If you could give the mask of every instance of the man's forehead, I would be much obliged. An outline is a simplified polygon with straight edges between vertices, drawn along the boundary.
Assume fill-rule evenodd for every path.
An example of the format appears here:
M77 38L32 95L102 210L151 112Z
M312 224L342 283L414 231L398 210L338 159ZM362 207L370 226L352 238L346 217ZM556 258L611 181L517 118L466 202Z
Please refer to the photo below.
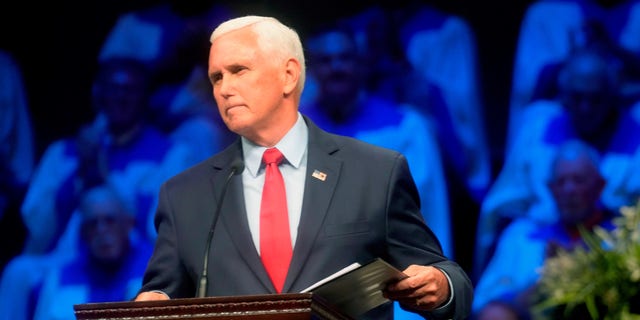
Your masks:
M220 63L224 63L228 64L234 61L242 59L250 59L256 56L258 52L257 42L253 39L242 36L225 35L213 42L210 49L210 62Z
M588 174L595 174L597 171L589 161L589 160L583 157L579 157L574 159L561 159L557 161L555 165L555 169L556 175L564 175L576 173L587 175Z
M104 201L106 202L88 204L81 210L83 217L111 216L124 215L124 207L115 201L111 202Z

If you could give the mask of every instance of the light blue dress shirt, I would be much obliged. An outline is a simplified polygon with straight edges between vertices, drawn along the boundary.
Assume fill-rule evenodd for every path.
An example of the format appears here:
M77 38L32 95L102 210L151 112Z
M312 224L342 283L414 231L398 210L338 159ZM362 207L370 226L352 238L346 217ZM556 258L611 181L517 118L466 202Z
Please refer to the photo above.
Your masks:
M302 116L298 112L298 120L285 136L274 146L281 151L285 158L279 167L284 179L287 198L287 202L291 240L292 246L294 246L301 214L302 205L306 175L307 161L308 129ZM260 236L260 205L265 176L265 166L262 162L262 155L267 148L257 145L242 136L242 145L245 164L245 169L242 174L247 215L248 222L253 241L258 252L261 250L259 242Z

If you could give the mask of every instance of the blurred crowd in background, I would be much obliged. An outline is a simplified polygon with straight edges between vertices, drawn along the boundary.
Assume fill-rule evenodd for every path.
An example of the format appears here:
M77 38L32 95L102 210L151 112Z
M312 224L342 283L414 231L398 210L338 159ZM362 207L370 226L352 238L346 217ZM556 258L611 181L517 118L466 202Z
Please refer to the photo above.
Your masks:
M299 110L325 129L400 151L406 155L420 192L424 218L440 240L444 253L463 266L477 285L474 317L481 319L528 319L537 268L560 247L568 249L582 245L577 226L607 225L623 205L634 205L640 192L640 86L640 1L551 0L521 1L496 4L471 1L302 2L270 1L143 0L72 4L68 3L21 4L0 13L0 232L2 238L0 294L0 319L73 319L73 303L130 300L137 290L154 238L153 217L159 185L172 175L218 152L233 139L218 117L207 74L208 37L213 27L227 18L246 14L273 15L299 31L307 54L308 77ZM411 319L399 310L397 319Z

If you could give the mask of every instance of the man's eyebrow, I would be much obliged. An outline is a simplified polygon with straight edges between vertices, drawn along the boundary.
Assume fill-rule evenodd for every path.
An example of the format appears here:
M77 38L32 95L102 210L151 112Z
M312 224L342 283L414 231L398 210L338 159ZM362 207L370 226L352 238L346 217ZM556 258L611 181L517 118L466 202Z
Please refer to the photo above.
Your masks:
M226 69L230 70L232 72L236 72L242 69L246 68L246 65L238 63L234 63L226 67Z
M221 75L221 72L219 71L214 71L209 74L209 79L212 80L219 79Z

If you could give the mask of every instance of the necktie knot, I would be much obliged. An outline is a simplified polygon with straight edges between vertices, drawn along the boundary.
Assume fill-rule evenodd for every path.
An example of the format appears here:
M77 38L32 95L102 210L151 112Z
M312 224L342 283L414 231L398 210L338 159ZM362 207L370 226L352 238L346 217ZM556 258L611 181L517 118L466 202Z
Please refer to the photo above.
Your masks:
M280 164L284 157L282 153L276 148L268 148L263 154L263 160L266 165L270 165L270 164L274 163L278 166Z

